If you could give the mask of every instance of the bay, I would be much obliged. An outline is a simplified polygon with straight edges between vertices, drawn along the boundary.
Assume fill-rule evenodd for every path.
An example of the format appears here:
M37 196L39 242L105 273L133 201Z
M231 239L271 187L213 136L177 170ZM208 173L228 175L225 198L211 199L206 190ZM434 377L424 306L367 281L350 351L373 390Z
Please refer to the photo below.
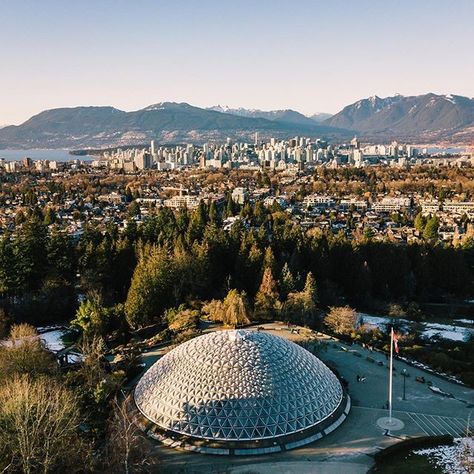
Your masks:
M26 149L22 150L8 149L0 149L0 159L4 159L7 161L20 161L26 157L28 157L34 160L45 160L65 162L75 160L88 161L94 159L94 158L88 155L71 155L67 149Z

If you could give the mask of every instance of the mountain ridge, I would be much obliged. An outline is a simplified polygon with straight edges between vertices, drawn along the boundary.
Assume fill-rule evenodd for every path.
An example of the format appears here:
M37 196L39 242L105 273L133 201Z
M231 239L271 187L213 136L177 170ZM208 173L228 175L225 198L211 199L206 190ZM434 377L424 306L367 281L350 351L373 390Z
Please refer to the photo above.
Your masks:
M415 96L404 96L397 94L393 96L382 98L375 95L365 99L361 99L345 107L341 111L321 123L327 125L354 130L366 138L373 138L391 136L400 139L424 139L439 140L467 136L474 136L474 99L468 97L450 94L443 95L431 93Z
M290 109L279 109L267 111L256 109L248 109L240 107L238 108L230 108L226 106L217 105L212 107L207 108L207 109L238 116L256 118L264 118L271 121L290 123L301 125L306 125L310 126L314 124L314 120L297 111Z
M108 106L90 106L66 107L46 110L35 115L20 125L9 126L0 130L0 148L48 148L101 146L138 144L148 140L155 139L163 143L181 141L193 141L197 143L209 140L222 140L229 136L242 139L249 139L255 132L280 137L301 133L315 134L324 136L347 135L348 131L342 131L329 126L308 121L307 125L255 117L244 117L196 107L187 103L161 102L135 111L127 112Z
M0 129L0 148L73 148L102 147L141 144L152 139L162 143L219 141L229 137L238 140L252 140L257 131L261 138L286 138L296 135L303 135L340 140L345 140L355 133L362 139L369 141L403 140L409 142L431 142L470 143L474 138L474 99L460 95L428 93L416 96L403 96L398 94L383 98L376 95L356 101L330 117L321 120L323 113L308 117L292 109L267 111L217 106L206 108L197 107L184 102L159 102L138 110L128 112L109 106L87 106L55 108L40 112L19 125L11 125Z

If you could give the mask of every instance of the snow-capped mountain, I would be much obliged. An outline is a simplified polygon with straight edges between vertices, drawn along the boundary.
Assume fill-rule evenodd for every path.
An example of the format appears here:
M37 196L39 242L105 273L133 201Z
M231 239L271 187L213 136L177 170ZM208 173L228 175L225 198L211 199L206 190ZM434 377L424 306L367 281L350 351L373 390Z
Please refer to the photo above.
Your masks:
M355 130L366 136L384 136L396 138L446 138L462 134L474 126L474 99L456 95L439 95L431 93L425 95L413 96L396 95L391 97L381 98L375 95L347 106L338 113L323 122L328 125Z

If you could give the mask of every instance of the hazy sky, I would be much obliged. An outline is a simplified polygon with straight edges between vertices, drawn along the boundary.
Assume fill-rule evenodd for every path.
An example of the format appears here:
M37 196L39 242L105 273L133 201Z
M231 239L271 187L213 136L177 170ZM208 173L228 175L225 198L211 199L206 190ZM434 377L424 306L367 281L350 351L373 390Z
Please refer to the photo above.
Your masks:
M0 124L19 123L42 110L56 107L82 105L112 105L125 110L134 110L160 101L184 101L200 106L223 105L265 109L292 108L306 113L321 112L336 112L344 105L374 94L385 96L397 93L411 95L429 92L474 96L474 0L173 0L0 0Z

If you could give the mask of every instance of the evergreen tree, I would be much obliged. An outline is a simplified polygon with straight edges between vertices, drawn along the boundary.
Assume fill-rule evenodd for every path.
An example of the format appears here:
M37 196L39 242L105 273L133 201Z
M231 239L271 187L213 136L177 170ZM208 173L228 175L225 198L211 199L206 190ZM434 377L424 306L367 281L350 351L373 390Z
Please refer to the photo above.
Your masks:
M270 269L272 273L275 273L276 269L276 261L272 248L268 246L265 251L265 253L263 263L263 268L264 270L268 268Z
M77 264L75 250L71 240L69 237L57 231L53 231L48 239L46 248L48 267L48 275L60 279L66 284L72 285L74 282L76 267Z
M15 275L16 257L15 259L13 244L8 233L0 241L0 296L4 296L12 292L15 288L15 282L16 280Z
M225 208L224 215L225 218L232 217L235 215L236 210L236 206L234 202L230 193L227 193Z
M135 200L134 200L129 204L128 209L128 213L129 217L133 217L132 218L140 215L141 213L141 211L139 203Z
M317 304L318 300L316 283L311 272L307 274L305 285L303 291L299 292L290 292L287 299L283 307L283 312L286 320L313 327L316 325L317 309Z
M172 288L172 282L174 278L174 268L167 252L160 248L153 247L144 249L134 272L125 304L125 313L127 321L132 328L136 328L144 326L153 322L160 322L164 310L168 307L172 306L173 301Z
M438 219L435 215L429 218L423 231L423 238L427 241L435 241L438 237L439 220Z
M71 324L81 329L86 336L99 335L106 335L107 331L109 328L108 313L106 309L100 305L97 299L89 299L82 301L76 312L75 319L71 321Z
M25 214L22 209L19 209L15 215L15 225L19 225L26 221L26 217Z
M247 278L245 279L247 291L254 296L258 289L260 282L259 280L260 270L262 267L263 256L262 252L258 246L254 243L253 243L248 254L248 259L245 265Z
M16 280L16 285L18 289L27 290L33 290L38 289L41 285L46 272L47 256L45 250L47 238L46 228L37 218L33 217L23 224L19 232L14 244L15 269L14 273Z
M286 298L289 294L295 290L295 281L293 276L290 270L287 262L286 261L281 272L280 281L280 291L282 298Z
M317 287L316 282L312 273L308 272L306 279L304 288L303 292L308 305L316 305L318 302L318 298Z
M274 279L271 268L267 267L264 272L261 284L255 298L254 306L255 312L255 318L258 320L272 320L276 318L280 305L276 282Z
M199 206L195 210L192 215L190 220L187 232L187 238L189 243L191 243L195 240L201 240L203 236L204 231L207 221L207 215L206 208L203 201L201 199Z
M260 200L256 202L254 209L254 215L257 225L260 225L265 223L268 211L267 210L264 205L262 201L261 202Z
M420 211L416 216L414 222L415 229L419 231L421 233L423 232L426 225L426 218Z
M251 219L253 216L253 208L249 201L247 199L244 203L240 212L240 215L244 218Z
M211 201L210 205L209 206L209 221L214 224L219 225L220 223L220 218L215 201Z
M56 222L56 215L54 211L51 207L47 207L44 212L44 217L43 221L44 225L48 226Z

